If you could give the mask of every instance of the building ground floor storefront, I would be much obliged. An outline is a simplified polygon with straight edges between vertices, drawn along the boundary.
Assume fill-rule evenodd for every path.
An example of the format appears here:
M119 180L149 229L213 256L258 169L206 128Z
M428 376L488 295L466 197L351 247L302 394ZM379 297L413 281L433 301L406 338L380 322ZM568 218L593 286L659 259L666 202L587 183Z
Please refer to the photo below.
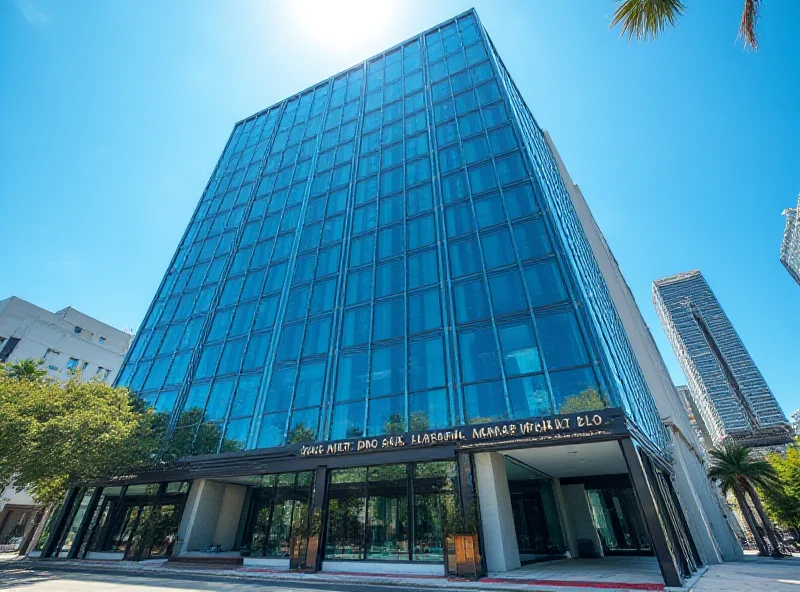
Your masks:
M479 575L504 573L545 560L618 556L654 556L667 585L678 586L703 564L673 485L670 465L627 430L623 414L608 410L592 415L570 418L577 429L561 429L570 422L512 422L418 434L194 458L159 473L143 474L106 484L73 488L40 537L36 554L48 558L211 560L274 568L332 571L445 575L474 571Z

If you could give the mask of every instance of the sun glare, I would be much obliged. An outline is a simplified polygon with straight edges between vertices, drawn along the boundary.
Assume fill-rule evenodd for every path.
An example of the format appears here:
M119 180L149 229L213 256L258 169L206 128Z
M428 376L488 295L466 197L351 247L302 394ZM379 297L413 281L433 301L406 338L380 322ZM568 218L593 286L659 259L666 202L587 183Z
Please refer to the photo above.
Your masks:
M365 43L385 36L392 11L392 2L385 0L288 0L298 32L308 36L309 40L327 48L337 50L353 49Z

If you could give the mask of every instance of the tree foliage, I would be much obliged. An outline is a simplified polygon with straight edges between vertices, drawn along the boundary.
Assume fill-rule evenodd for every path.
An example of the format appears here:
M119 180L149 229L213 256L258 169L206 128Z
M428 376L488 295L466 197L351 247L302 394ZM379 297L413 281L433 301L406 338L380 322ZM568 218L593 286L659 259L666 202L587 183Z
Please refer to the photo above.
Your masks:
M60 499L71 483L91 480L105 476L124 473L153 463L164 427L162 418L125 389L112 387L99 380L83 381L78 375L66 381L58 381L28 372L22 374L5 371L0 374L0 489L12 482L17 489L26 488L42 504Z
M685 13L685 7L682 0L620 0L619 5L612 18L611 27L620 25L622 37L627 35L629 39L649 40L657 38L667 26L676 26L678 19ZM761 0L744 0L738 37L742 39L746 48L758 49L758 44L756 32L759 9L761 5Z
M602 395L594 388L589 388L576 395L566 397L559 411L560 414L566 414L583 412L603 409L608 406L606 401Z
M771 453L767 455L767 461L773 468L777 477L777 486L759 488L768 513L774 522L786 528L800 530L800 437L796 437L794 444L788 446L785 454Z
M10 378L29 380L36 380L44 378L48 372L41 368L45 360L26 359L16 362L7 363L0 365L0 373Z

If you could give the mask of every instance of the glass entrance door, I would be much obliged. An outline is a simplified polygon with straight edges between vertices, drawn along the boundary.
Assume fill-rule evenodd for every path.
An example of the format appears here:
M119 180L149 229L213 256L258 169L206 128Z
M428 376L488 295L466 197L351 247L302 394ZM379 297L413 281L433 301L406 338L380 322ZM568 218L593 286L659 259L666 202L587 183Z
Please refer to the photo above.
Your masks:
M633 490L629 487L607 487L587 490L593 518L603 546L605 554L649 554L651 550L649 540Z

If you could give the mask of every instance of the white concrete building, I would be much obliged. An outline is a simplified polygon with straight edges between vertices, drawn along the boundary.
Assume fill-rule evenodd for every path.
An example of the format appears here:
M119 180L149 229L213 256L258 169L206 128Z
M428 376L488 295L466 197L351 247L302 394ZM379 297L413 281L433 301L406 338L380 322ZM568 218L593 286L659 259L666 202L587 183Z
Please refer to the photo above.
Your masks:
M70 307L65 308L53 313L17 297L13 296L0 301L0 362L13 362L31 358L44 360L49 376L66 380L73 372L80 371L86 379L97 376L109 384L115 379L131 341L132 335L101 322Z
M97 377L110 385L115 378L132 339L132 335L101 322L70 307L65 308L53 313L17 297L13 296L0 301L0 362L15 362L27 359L43 359L48 375L55 378L66 379L79 370L86 379ZM35 523L33 516L37 510L34 501L26 491L17 492L10 487L0 493L0 551L13 550L20 542L27 528Z

